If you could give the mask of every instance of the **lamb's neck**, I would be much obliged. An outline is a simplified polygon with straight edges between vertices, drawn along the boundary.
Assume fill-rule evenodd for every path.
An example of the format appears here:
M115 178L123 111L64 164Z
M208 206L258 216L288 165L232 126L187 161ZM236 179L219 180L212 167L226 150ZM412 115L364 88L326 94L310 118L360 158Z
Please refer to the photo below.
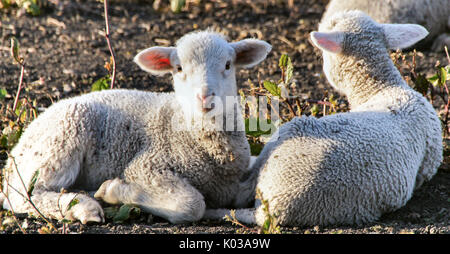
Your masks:
M390 59L386 61L375 63L370 63L362 61L358 61L358 68L352 70L354 71L347 71L343 81L346 85L344 91L352 108L356 107L366 102L371 98L383 91L394 88L396 89L401 88L409 89L409 88L399 72Z
M209 119L202 118L200 119L193 119L193 128L187 133L193 141L204 148L204 150L221 163L238 163L239 165L243 165L249 161L249 147L246 151L245 147L249 145L248 144L245 133L244 121L240 111L240 108L232 115L227 117L225 116L220 116L219 119L223 119L223 123L213 122Z

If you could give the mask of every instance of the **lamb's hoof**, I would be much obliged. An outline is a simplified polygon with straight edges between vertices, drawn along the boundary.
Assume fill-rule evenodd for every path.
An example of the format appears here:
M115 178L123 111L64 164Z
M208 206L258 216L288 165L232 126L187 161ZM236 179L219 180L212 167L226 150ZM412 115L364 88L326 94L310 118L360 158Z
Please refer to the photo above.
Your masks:
M117 185L121 183L120 179L117 178L112 180L108 180L103 183L102 184L94 195L94 198L101 200L110 204L120 204L119 200L115 197L113 190Z
M94 195L94 198L98 200L102 200L105 197L108 186L110 185L113 180L108 180L103 183L102 184L99 188Z
M71 220L78 220L83 224L85 224L89 222L93 222L102 223L106 220L104 220L104 215L103 210L99 203L96 201L91 199L91 198L88 198L84 199L80 199L78 204L74 205L68 212L67 216L66 217Z

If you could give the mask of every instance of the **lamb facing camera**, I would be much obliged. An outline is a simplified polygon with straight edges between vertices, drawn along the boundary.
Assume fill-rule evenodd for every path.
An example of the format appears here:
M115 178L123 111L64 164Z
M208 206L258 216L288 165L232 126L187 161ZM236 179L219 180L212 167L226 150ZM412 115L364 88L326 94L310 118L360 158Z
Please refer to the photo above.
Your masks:
M270 213L277 215L278 224L293 226L360 224L377 220L382 214L401 208L410 199L415 189L434 176L443 158L441 123L432 105L421 95L408 86L390 59L388 49L409 47L429 34L423 26L412 24L379 24L361 11L349 11L336 14L321 22L318 32L311 33L311 42L323 52L323 69L330 84L337 90L347 96L352 108L351 112L325 116L319 119L312 117L295 118L282 126L263 150L253 166L254 174L242 185L239 199L242 205L255 198L255 189L259 189L262 199L268 201ZM236 218L245 223L263 225L266 216L260 203L255 201L255 208L236 210ZM206 210L205 218L220 218L229 213L226 209Z
M239 178L247 171L250 158L250 149L245 135L242 116L238 105L231 111L213 113L216 119L230 115L234 116L231 131L203 128L212 124L211 118L204 118L212 111L210 103L237 96L235 73L237 67L252 67L262 61L271 50L271 46L263 41L251 39L228 43L222 35L209 31L202 31L184 35L177 43L176 47L152 47L141 52L133 59L143 69L157 76L172 72L175 93L156 93L127 90L111 90L92 93L61 101L51 106L29 125L13 150L4 170L3 190L7 193L8 202L2 197L3 208L19 213L36 212L25 198L27 191L22 185L29 186L37 171L38 177L31 195L31 200L43 215L58 219L78 220L83 223L104 221L103 209L93 197L75 191L95 192L95 197L111 204L134 204L146 211L175 223L191 222L201 219L206 207L232 207L238 191ZM75 197L79 202L73 206L68 206ZM188 130L173 124L192 126ZM60 194L61 187L69 191Z

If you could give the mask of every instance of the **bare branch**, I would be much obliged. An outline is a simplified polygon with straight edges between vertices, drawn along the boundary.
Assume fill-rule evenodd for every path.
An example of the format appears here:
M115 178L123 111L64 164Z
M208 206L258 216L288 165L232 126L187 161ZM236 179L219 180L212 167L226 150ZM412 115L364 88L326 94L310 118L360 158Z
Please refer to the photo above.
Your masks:
M16 216L11 203L9 198L4 191L0 188L0 193L4 195L5 197L5 199L8 204L10 208L11 213L17 225L22 232L23 234L27 234L27 233L20 224L18 218Z
M111 45L110 38L109 22L108 11L108 4L107 0L104 0L104 8L105 24L106 28L105 29L105 36L108 46L111 56L112 68L111 79L110 88L113 89L115 80L116 68L115 54L113 49Z
M26 200L33 208L42 219L51 227L56 230L52 223L42 214L32 201L31 198L28 193L28 190L18 170L16 162L14 157L7 153L8 157L12 159L15 171L19 178L25 191L26 195ZM18 193L20 193L19 191Z

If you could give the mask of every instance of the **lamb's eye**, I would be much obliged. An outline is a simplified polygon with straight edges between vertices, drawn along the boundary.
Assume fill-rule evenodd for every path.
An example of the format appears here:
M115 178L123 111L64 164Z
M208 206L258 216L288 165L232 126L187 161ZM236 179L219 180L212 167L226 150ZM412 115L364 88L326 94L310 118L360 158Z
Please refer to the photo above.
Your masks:
M230 61L227 61L225 67L226 70L229 70L230 68L230 63L231 65Z
M176 70L177 68L177 72L182 72L182 68L181 65L177 65Z

